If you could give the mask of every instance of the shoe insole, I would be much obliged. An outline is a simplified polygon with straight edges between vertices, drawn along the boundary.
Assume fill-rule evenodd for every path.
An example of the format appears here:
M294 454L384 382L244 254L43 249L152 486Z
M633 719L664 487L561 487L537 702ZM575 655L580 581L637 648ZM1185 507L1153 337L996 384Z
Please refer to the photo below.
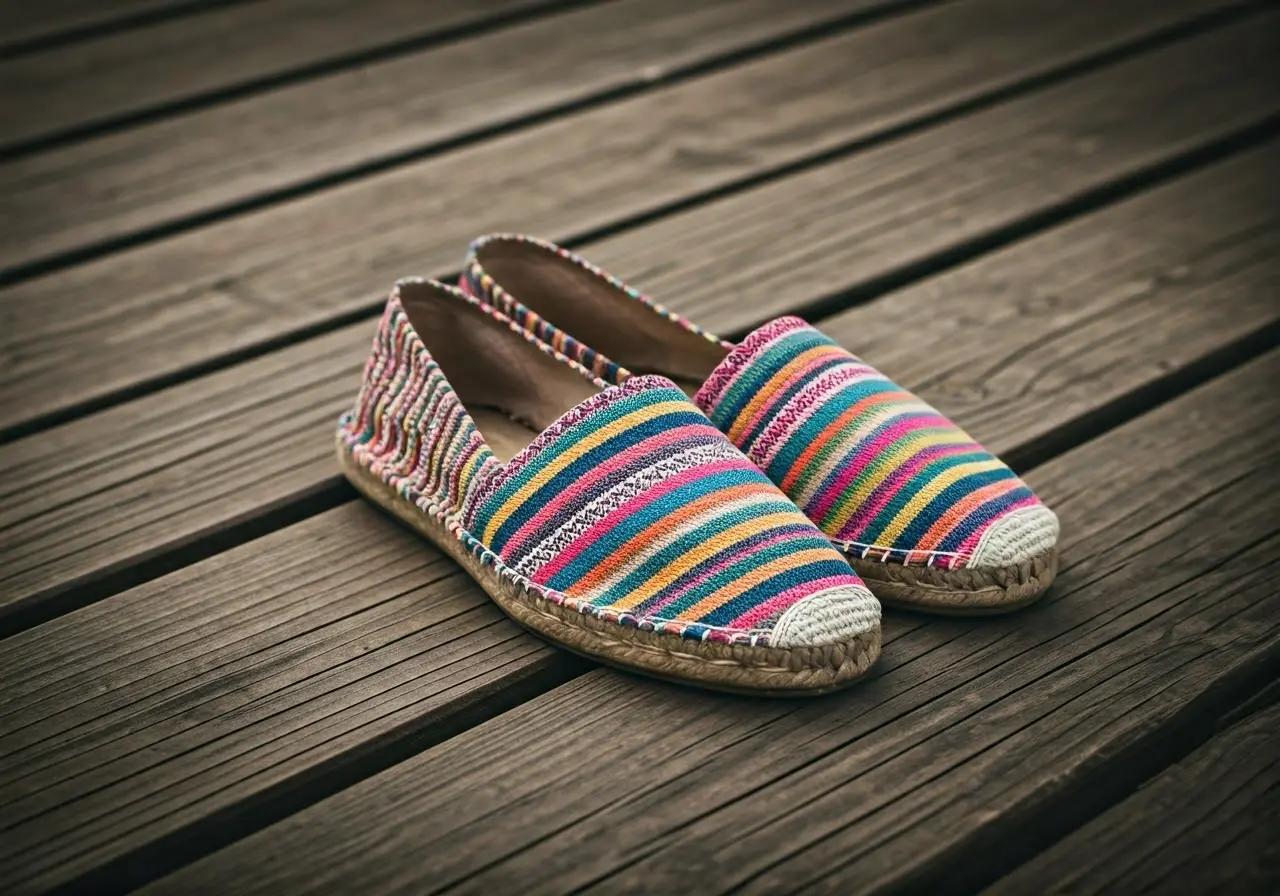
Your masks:
M501 462L506 463L530 444L540 432L532 426L514 419L507 413L495 407L482 407L470 408L472 418L491 449ZM702 384L692 379L662 374L675 383L692 399ZM548 420L546 426L550 425L553 420Z
M529 426L513 419L505 413L495 408L472 408L471 413L472 418L491 449L502 463L507 463L517 454L533 442L539 433Z

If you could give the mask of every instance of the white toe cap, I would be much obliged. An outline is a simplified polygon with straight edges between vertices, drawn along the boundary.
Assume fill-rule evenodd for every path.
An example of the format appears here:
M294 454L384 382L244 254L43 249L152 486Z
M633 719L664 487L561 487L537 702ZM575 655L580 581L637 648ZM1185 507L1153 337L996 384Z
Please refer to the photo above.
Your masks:
M769 645L782 648L815 647L846 642L859 635L878 628L881 614L879 601L865 587L845 585L813 594L799 601L784 612L770 635Z
M1038 504L1018 509L997 520L987 529L966 566L973 569L991 569L1012 566L1025 562L1048 551L1056 545L1059 534L1059 523L1055 514L1043 505Z

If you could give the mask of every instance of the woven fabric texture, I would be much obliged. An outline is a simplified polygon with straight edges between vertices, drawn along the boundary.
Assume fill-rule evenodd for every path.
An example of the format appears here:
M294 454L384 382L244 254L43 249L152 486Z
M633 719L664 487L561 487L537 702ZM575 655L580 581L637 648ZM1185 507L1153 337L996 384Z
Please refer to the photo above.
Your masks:
M347 447L385 481L397 487L405 497L425 508L461 509L472 500L480 483L497 472L503 465L490 450L440 369L419 339L403 309L398 288L390 296L376 334L353 410L340 419L340 434Z
M694 401L837 545L862 558L951 568L1017 563L1053 546L1057 536L1057 520L1012 470L939 412L796 317L777 319L750 334L709 377Z
M536 336L582 362L608 382L623 382L631 374L540 316L490 276L478 260L480 248L499 239L558 256L596 276L618 291L619 301L636 301L678 326L725 347L729 355L712 373L695 400L708 415L844 552L865 559L908 565L990 569L1020 564L1051 550L1058 539L1058 519L1013 472L944 416L797 318L781 318L755 331L736 347L715 337L577 255L548 242L514 234L494 234L473 242L462 279L466 290L493 303Z
M343 441L356 459L413 504L442 521L479 558L513 581L518 581L556 603L618 624L695 639L780 647L840 643L879 626L879 604L818 529L670 382L658 377L634 377L571 409L505 465L492 453L393 295L382 320L355 409L340 422Z

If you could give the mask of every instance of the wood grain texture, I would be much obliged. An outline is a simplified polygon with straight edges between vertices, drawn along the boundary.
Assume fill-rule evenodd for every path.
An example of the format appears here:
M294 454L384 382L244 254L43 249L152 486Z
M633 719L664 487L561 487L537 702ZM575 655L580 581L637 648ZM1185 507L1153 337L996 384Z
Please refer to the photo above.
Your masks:
M620 0L556 15L333 74L0 164L0 269L99 244L261 198L416 153L512 122L631 87L659 82L672 74L858 13L902 5L888 0L720 0L691 4L677 0Z
M1235 128L1255 114L1274 116L1280 105L1262 98L1263 85L1280 78L1280 63L1272 49L1280 38L1280 16L1268 15L1145 57L1137 58L901 140L677 214L592 246L592 259L610 269L626 263L634 283L714 332L739 333L808 302L839 296L857 298L922 269L940 254L1017 235L1022 227L1078 202L1080 196L1116 183L1196 145L1205 136L1186 124L1236 91L1244 117L1228 116ZM1280 202L1280 188L1259 182L1269 199Z
M1273 143L1131 199L824 322L831 335L953 415L1000 453L1021 454L1107 408L1149 392L1185 370L1201 366L1277 323L1277 207L1270 186L1280 150ZM0 448L0 625L25 625L21 617L159 555L171 554L248 519L323 492L337 481L328 443L335 419L354 395L373 324L359 324ZM621 239L606 246L620 273L645 272L651 246L643 228L635 231L637 255L629 259ZM904 208L927 199L932 184L923 178L894 178ZM771 236L741 226L740 237L761 258L769 256ZM878 263L890 268L913 244L890 243ZM782 297L800 307L814 296L798 287ZM843 274L838 257L825 275L833 281ZM700 260L683 256L692 282ZM1121 341L1143 350L1116 356ZM951 175L966 180L966 168L956 165ZM716 237L714 220L701 236Z
M374 327L362 324L218 373L0 448L0 620L0 632L27 623L6 618L33 612L38 604L61 601L69 593L135 569L160 552L172 553L198 539L331 488L338 479L331 444L338 417L354 400Z
M1082 893L1248 894L1280 892L1280 707L1272 705L1221 733L1180 762L1144 784L1138 792L1061 841L984 892L991 896Z
M848 693L800 705L730 700L598 670L558 688L160 881L149 892L209 892L209 880L240 893L360 889L381 892L495 892L517 885L522 892L674 892L692 885L705 892L842 892L966 887L1040 841L1081 800L1106 799L1146 778L1184 740L1273 673L1280 658L1280 596L1273 587L1278 567L1280 426L1272 405L1280 354L1272 353L1033 471L1029 479L1062 516L1065 569L1045 602L1019 615L986 620L928 620L887 645L877 674Z
M1019 0L946 4L483 143L28 282L0 292L0 429L105 399L117 392L373 307L389 281L409 273L442 273L459 266L465 242L484 230L521 229L557 239L615 225L837 147L846 146L1074 62L1187 15L1189 0L1118 0L1087 12L1072 0L1049 0L1032 12ZM1120 128L1105 158L1073 153L1070 173L1088 172L1095 184L1126 170L1126 162L1162 159L1161 140L1179 147L1219 138L1262 117L1275 105L1269 69L1227 70L1221 56L1262 42L1257 21L1155 54L1113 84L1118 95L1147 100L1169 79L1204 102L1132 108L1128 118L1094 110ZM1018 108L1039 122L1053 113L1031 100ZM1023 179L1024 192L1038 193L1036 178Z
M82 509L101 513L116 505L131 510L126 514L106 514L100 522L113 521L125 538L149 535L155 544L183 535L191 525L224 519L315 486L318 479L331 475L328 441L335 408L319 412L323 404L317 396L332 387L335 405L349 398L369 334L363 326L327 338L327 349L304 359L285 351L249 365L254 375L226 373L205 379L201 393L189 393L192 383L101 416L112 420L112 430L90 429L87 421L57 430L60 440L45 447L56 455L83 445L99 452L92 461L105 485ZM1101 309L1127 285L1161 278L1162 272L1190 267L1205 277L1175 277L1165 290L1141 292L1142 297L1120 304L1115 320L1122 329L1127 318L1148 322L1158 309L1163 311L1169 327L1161 331L1169 344L1185 344L1187 353L1174 356L1169 363L1189 364L1194 348L1209 352L1219 342L1229 341L1259 322L1269 319L1270 297L1274 295L1274 246L1264 238L1275 207L1265 201L1265 193L1256 189L1257 177L1274 163L1274 149L1268 148L1197 174L977 262L942 279L951 281L950 287L922 284L920 292L949 298L949 304L963 303L977 315L990 299L971 287L973 272L988 265L1011 278L1019 277L1026 288L1071 287L1084 305L1078 312L1088 321L1091 308ZM66 748L70 750L72 766L85 746L75 739L63 740L62 724L81 725L76 720L115 710L114 696L104 706L92 697L65 694L67 685L55 683L45 689L46 676L57 672L68 656L98 656L101 670L120 664L117 649L108 646L121 639L120 628L107 622L120 615L118 596L4 643L0 653L3 658L10 644L27 645L12 666L0 665L0 679L13 689L4 697L34 719L50 718L27 737L49 737L41 742L47 762L56 764ZM1080 387L1075 398L1060 403L1081 415L1089 412L1091 405L1109 402L1120 391L1140 385L1166 373L1163 363L1148 363L1136 358L1118 361L1115 356L1116 343L1103 339L1091 347L1081 346L1064 335L1065 342L1047 341L1040 352L1029 352L1039 328L1030 325L999 328L999 340L978 325L954 331L951 338L994 355L1010 354L1008 384L1021 383L1036 370L1053 370L1070 359L1089 388ZM228 569L242 570L230 579L228 588L241 581L252 582L301 542L330 535L329 530L341 528L341 537L357 545L387 537L381 522L359 516L353 506L239 549L228 559L220 557L122 596L130 602L136 594L163 595L163 600L183 604L173 594L220 580ZM52 552L65 539L80 553L62 556L48 568L74 562L82 554L94 555L94 532L78 529L78 521L94 517L78 513L68 485L59 482L44 462L37 440L26 440L32 452L16 470L20 475L40 476L13 506L27 507L33 518L49 520L45 543ZM140 834L123 837L117 844L110 833L85 834L93 855L85 864L71 861L71 868L95 867L106 858L136 849L167 828L149 821ZM137 606L135 617L156 616L155 626L130 632L130 651L144 644L178 645L188 636L175 631L153 596ZM972 426L965 415L976 413L971 407L960 419L982 439L994 433L1001 448L1015 450L1040 432L1034 424L1003 426L999 413L989 413ZM330 577L330 599L338 600L352 579L343 572L335 574L328 553L302 550L310 574ZM1125 244L1128 250L1114 265L1099 265L1095 277L1081 276L1091 257L1073 248L1079 243L1087 247ZM249 589L262 626L278 625L274 602L279 600L268 581L262 601ZM55 793L69 799L67 811L74 814L86 805L75 798L81 786L95 785L100 778L74 776ZM305 418L304 414L289 411L290 400L316 409L315 419L292 432L272 429L272 420ZM1056 387L1066 396L1073 394L1069 383L1050 378L1034 397L1044 408L1058 405ZM1054 307L1038 301L1018 307L1028 324L1049 319ZM172 429L149 441L133 424L145 419L159 419ZM215 726L191 734L182 743L202 763L208 751L194 748L203 736L223 733ZM53 714L50 703L34 703L38 698L78 700L79 713ZM215 638L213 624L206 615L194 620L184 616L171 624L209 632ZM898 343L879 342L887 352L908 352L911 332L899 328ZM1228 304L1208 305L1204 282L1215 279L1220 296L1231 298ZM200 612L223 612L216 594L201 591ZM1088 371L1110 359L1112 366L1106 383L1094 382ZM993 389L986 394L992 410L1013 399L1014 395ZM237 461L247 472L244 488L229 488L226 476L234 477ZM32 788L46 780L38 768L20 766L18 771L29 776ZM937 645L929 641L892 649L900 659L904 650L933 650ZM164 687L177 686L185 672L173 670L168 678L158 679ZM252 799L257 787L252 782L228 798ZM236 453L236 439L264 446L258 451ZM108 812L97 822L104 826L119 826L120 816ZM915 293L907 292L881 299L881 306L892 310L895 299ZM1071 333L1074 318L1058 318L1061 331ZM165 765L163 775L177 774L183 760L174 759L179 765ZM1213 220L1212 232L1185 222ZM148 718L150 704L143 701L135 718ZM1018 280L1011 280L1002 295L1016 295ZM110 749L93 739L85 742L99 752ZM190 825L199 825L202 811L192 810ZM48 659L37 664L25 659L36 652ZM199 692L202 698L221 691L213 685ZM238 616L227 623L244 632L244 623ZM171 795L180 803L189 792L180 788ZM281 575L292 583L293 566L286 566ZM389 550L404 550L401 540L393 539ZM291 761L283 769L309 766ZM228 688L240 679L220 679ZM111 545L109 525L102 541ZM56 852L59 863L68 859L65 853ZM130 527L140 520L151 520L145 525ZM939 354L939 363L946 364L947 355ZM44 822L37 818L32 825L38 829ZM264 441L253 441L259 433L266 435ZM927 366L918 368L922 376L928 374ZM25 677L16 677L20 669L27 669ZM165 794L149 797L163 802ZM131 438L138 439L136 456ZM115 736L111 728L101 737ZM237 735L251 739L252 731ZM310 588L305 579L298 587ZM296 539L286 533L300 533Z
M0 649L0 883L6 893L42 891L67 884L97 892L137 882L270 817L427 743L431 743L577 671L578 663L517 629L452 561L362 503L354 502L4 642Z
M55 41L65 35L85 36L97 28L110 27L149 16L180 11L201 5L206 0L112 0L108 3L98 0L41 0L35 3L24 0L8 0L0 5L0 49Z
M209 8L196 15L158 23L47 51L0 61L0 103L5 123L0 152L204 97L363 54L519 12L550 6L554 0L369 0L355 5L338 0L274 0Z

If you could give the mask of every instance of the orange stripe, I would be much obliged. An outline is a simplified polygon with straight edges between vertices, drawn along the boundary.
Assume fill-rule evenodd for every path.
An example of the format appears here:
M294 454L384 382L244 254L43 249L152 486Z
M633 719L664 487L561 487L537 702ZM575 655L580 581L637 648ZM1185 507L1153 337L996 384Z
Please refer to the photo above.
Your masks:
M946 511L927 531L913 550L920 551L929 551L934 549L951 531L961 520L984 503L1021 485L1021 481L1015 478L991 483L966 496Z
M754 517L722 531L671 561L653 576L610 604L614 609L629 610L656 596L707 561L727 548L763 532L773 531L803 520L792 507L774 513ZM737 583L748 581L753 572L724 587L732 587ZM781 559L793 562L795 554ZM820 552L830 557L830 552L824 547Z
M873 405L911 397L907 392L883 392L873 394L863 398L840 415L823 429L797 459L789 470L780 487L784 491L789 492L798 477L802 475L809 462L828 445L838 431L844 428Z
M598 565L571 587L575 592L591 588L645 549L649 547L655 538L662 532L676 527L689 519L697 516L710 506L722 503L727 503L755 494L773 496L777 493L769 483L750 482L708 494L676 510L645 528L610 554L609 563Z
M680 614L677 618L697 621L747 591L781 572L801 567L812 562L839 559L830 547L821 547L793 552L768 562L736 580L720 588Z
M779 389L783 388L796 371L806 366L813 360L837 350L830 346L822 345L810 349L794 357L767 381L756 393L738 416L728 434L732 440L736 442L744 429L754 421L760 408ZM772 387L774 383L778 383L777 387Z

